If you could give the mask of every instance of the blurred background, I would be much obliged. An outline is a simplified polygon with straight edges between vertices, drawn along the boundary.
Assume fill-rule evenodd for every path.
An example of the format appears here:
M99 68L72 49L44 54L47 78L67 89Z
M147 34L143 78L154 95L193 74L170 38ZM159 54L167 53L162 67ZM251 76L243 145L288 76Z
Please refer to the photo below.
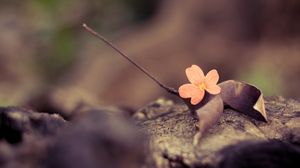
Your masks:
M114 51L83 30L81 26L85 22L114 43L138 63L145 68L166 85L176 88L187 81L184 70L192 64L196 64L203 68L205 72L215 68L220 72L221 81L232 79L241 80L255 85L262 89L264 95L280 95L291 98L300 99L300 93L300 0L222 0L107 0L0 0L0 106L21 105L44 110L54 109L68 112L77 107L80 103L99 105L118 105L135 109L142 106L159 97L170 96L153 82L122 58Z

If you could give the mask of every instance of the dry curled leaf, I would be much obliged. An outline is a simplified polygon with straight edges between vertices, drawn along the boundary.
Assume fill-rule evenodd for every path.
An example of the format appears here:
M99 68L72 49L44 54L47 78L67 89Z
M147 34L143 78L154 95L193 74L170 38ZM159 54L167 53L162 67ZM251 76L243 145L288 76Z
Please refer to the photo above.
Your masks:
M201 87L197 87L200 82L197 83L197 80L202 82L205 77L200 67L194 65L185 71L191 84L185 84L180 87L178 91L172 92L183 99L183 100L188 106L193 115L199 120L197 127L199 128L199 132L195 135L193 142L195 146L199 141L203 134L214 124L219 120L224 109L224 105L234 109L239 112L240 112L257 120L263 121L267 121L267 118L265 110L263 95L259 89L252 85L246 83L230 80L220 83L218 87L220 87L221 93L216 95L208 94L204 94L205 90ZM218 79L218 74L215 79L214 84L216 85ZM202 86L201 84L198 86Z
M232 80L228 80L219 84L222 90L221 95L223 101L225 106L229 106L229 107L238 111L257 120L263 121L267 122L267 117L265 109L264 101L262 92L259 89L252 85L245 83L237 81Z
M198 126L199 131L194 137L193 143L194 145L198 144L199 141L203 134L214 124L218 121L222 114L224 109L224 107L222 99L220 95L214 95L206 94L204 98L200 103L196 105L192 105L189 100L185 99L183 99L184 101L188 106L193 115L198 119L197 128Z
M250 117L260 121L267 121L267 117L265 109L264 101L262 92L259 89L252 85L245 83L232 80L228 80L219 84L222 90L219 95L214 95L206 94L203 100L199 104L195 105L191 104L191 102L187 99L183 99L188 106L193 115L199 120L197 127L199 128L199 132L195 136L193 141L195 145L197 144L203 134L214 124L218 121L221 116L224 109L224 105L234 109L237 111L242 113Z

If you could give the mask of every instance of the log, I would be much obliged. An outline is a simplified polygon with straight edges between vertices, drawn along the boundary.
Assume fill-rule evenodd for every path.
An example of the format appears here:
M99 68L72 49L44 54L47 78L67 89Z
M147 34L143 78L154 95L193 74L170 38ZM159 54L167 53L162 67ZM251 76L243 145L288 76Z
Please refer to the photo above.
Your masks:
M288 159L280 164L276 167L288 167L293 163L299 166L300 150L300 103L294 100L290 100L279 97L266 98L266 108L268 116L268 121L267 123L254 120L246 116L231 109L225 109L223 115L217 124L212 127L205 136L201 138L198 145L194 146L192 142L197 130L195 126L197 122L190 113L187 107L183 105L173 104L169 101L163 100L159 100L151 104L140 110L133 116L139 121L139 125L150 135L150 140L151 154L153 157L157 168L178 167L243 167L242 165L249 164L249 167L265 167L264 163L276 164L272 161ZM264 160L257 160L253 159L254 163L263 162L261 165L257 164L243 162L247 160L246 157L254 158L258 155L266 155ZM294 155L279 155L273 158L272 151L276 151L280 153L287 153L287 150L292 150ZM228 156L238 149L246 154L242 156L237 154L233 156ZM236 165L232 164L226 166L229 162L236 163ZM242 162L238 165L237 161Z
M74 115L71 120L65 120L57 114L49 114L16 107L6 107L0 108L0 167L8 168L15 167L45 168L54 167L81 167L94 168L98 167L115 168L137 168L141 167L150 168L194 168L198 167L219 168L256 168L269 167L273 168L288 167L300 167L300 103L295 100L278 97L270 97L265 100L268 118L267 122L258 121L232 109L225 109L217 124L213 125L201 138L197 145L193 145L193 138L198 131L195 125L198 121L191 114L186 105L182 104L176 104L172 101L167 99L159 99L153 102L130 115L121 109L86 107L80 108Z

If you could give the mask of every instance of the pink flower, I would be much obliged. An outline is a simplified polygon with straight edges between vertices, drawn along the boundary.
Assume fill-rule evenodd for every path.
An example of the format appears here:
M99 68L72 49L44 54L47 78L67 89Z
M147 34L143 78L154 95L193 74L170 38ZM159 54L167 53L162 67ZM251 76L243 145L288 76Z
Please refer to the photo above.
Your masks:
M206 76L204 76L204 74L202 70L199 66L195 65L190 66L192 67L187 68L185 72L190 83L181 85L179 88L179 93L180 97L185 98L191 98L191 101L190 101L192 105L195 105L202 101L203 97L204 99L205 91L206 91L211 94L215 95L220 93L221 89L217 84L219 77L218 71L214 69L208 72Z

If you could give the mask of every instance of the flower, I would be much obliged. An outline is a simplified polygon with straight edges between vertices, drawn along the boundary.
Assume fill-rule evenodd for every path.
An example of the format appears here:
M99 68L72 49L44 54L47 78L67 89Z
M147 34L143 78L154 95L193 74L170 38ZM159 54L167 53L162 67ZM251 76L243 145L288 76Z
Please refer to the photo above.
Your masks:
M204 74L202 70L199 66L195 65L191 65L193 66L187 68L185 72L188 79L190 83L184 84L179 87L179 93L180 97L185 98L191 98L190 102L191 102L192 105L195 105L202 101L203 97L204 99L205 91L206 91L211 94L215 95L220 93L221 89L217 84L219 77L218 71L214 69L208 72L206 76L204 76Z

